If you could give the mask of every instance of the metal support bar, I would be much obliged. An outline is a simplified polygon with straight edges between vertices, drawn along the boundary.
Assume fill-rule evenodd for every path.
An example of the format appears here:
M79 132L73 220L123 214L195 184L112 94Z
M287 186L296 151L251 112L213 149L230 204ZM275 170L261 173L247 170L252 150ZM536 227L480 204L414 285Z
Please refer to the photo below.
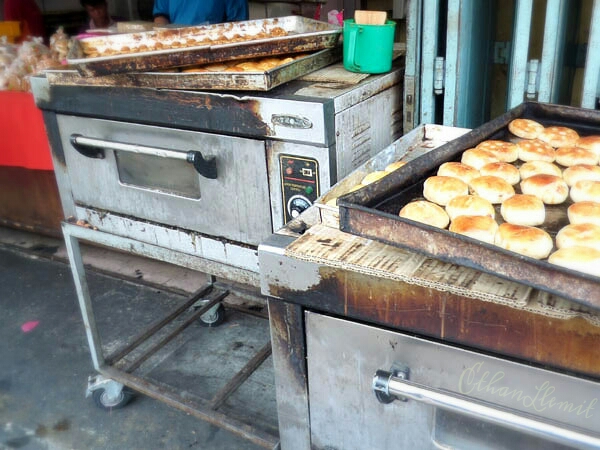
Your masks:
M565 23L567 15L567 2L563 0L548 0L546 10L544 34L544 38L540 68L540 81L539 86L538 101L545 102L556 103L558 99L558 88L560 80L563 63L563 50L565 43Z
M522 103L525 90L526 90L527 68L528 53L533 5L533 0L518 0L516 6L515 12L516 16L513 34L512 47L510 57L510 64L508 80L508 87L507 110L511 109Z
M535 416L507 408L502 408L490 403L455 393L451 393L409 381L407 375L395 376L389 372L378 369L373 380L373 388L378 398L388 396L406 398L449 411L457 414L492 423L535 436L547 440L570 446L575 445L579 448L593 448L597 449L600 445L600 436L593 436L579 431L566 428L557 423L545 421Z
M213 288L213 283L209 283L196 291L186 302L179 306L169 314L162 319L157 321L133 339L131 343L121 349L114 352L106 357L106 364L111 365L120 360L136 348L159 330L174 320L201 298L207 295Z
M421 85L421 118L420 123L435 123L435 118L434 74L434 61L437 55L438 49L437 43L438 35L439 0L432 0L423 3L423 9L422 44Z
M594 0L593 9L591 16L590 29L587 51L583 85L582 101L581 106L585 108L595 109L596 105L596 100L600 95L600 0Z
M142 365L145 361L171 341L185 329L197 320L211 308L211 307L220 302L229 294L229 291L224 291L211 300L200 308L173 331L153 345L132 361L123 369L127 372L133 372Z
M183 411L193 416L231 432L264 448L275 450L279 450L279 439L275 436L213 410L203 402L184 397L174 392L169 388L132 374L124 372L111 366L103 366L99 370L102 375L128 386L136 391Z
M264 345L244 367L210 400L210 407L214 410L218 409L227 399L232 394L244 383L271 354L271 343L269 342Z

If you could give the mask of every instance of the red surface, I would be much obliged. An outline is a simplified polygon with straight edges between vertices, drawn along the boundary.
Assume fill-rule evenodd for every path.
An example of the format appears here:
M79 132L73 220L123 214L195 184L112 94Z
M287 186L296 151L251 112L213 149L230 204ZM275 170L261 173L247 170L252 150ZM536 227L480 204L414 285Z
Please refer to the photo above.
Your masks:
M43 121L42 113L35 105L32 94L27 92L0 91L0 166L13 166L44 170L53 170L50 148Z

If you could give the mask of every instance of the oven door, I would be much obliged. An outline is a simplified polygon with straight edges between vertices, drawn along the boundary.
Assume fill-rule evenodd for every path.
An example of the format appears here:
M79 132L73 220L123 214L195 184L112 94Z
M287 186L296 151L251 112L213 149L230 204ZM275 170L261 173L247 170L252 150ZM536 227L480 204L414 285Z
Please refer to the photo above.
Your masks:
M169 128L63 115L58 115L58 123L74 200L79 205L123 214L155 223L173 226L256 246L272 232L264 141Z
M311 436L312 448L333 450L370 449L531 449L600 448L600 387L599 383L540 369L478 353L370 326L306 312L306 329Z

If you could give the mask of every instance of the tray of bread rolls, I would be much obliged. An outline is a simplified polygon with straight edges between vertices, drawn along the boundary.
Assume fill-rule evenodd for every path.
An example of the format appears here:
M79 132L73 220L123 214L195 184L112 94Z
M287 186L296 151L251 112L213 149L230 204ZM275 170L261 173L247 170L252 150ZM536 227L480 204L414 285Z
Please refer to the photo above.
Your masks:
M67 56L67 62L78 70L83 76L99 76L131 72L145 72L176 67L194 66L226 61L275 56L285 54L310 52L335 47L341 34L341 27L316 20L297 16L282 17L196 26L158 28L152 31L88 37L75 39Z
M340 230L418 252L451 263L472 268L532 287L600 310L600 111L532 102L522 104L499 117L413 160L386 176L338 199Z
M142 87L162 89L267 91L282 84L339 61L342 56L341 46L308 53L288 54L242 60L231 60L218 63L202 64L151 72L134 72L92 77L82 76L74 67L46 70L45 75L50 85L73 85L113 87Z

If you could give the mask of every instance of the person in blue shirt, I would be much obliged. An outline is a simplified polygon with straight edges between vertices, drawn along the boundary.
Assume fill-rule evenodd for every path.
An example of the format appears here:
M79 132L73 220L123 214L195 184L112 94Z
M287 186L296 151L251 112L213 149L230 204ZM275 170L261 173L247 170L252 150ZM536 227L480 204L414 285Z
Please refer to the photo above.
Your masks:
M155 0L153 11L154 23L160 25L165 25L170 23L180 25L198 25L247 20L248 18L248 0Z

